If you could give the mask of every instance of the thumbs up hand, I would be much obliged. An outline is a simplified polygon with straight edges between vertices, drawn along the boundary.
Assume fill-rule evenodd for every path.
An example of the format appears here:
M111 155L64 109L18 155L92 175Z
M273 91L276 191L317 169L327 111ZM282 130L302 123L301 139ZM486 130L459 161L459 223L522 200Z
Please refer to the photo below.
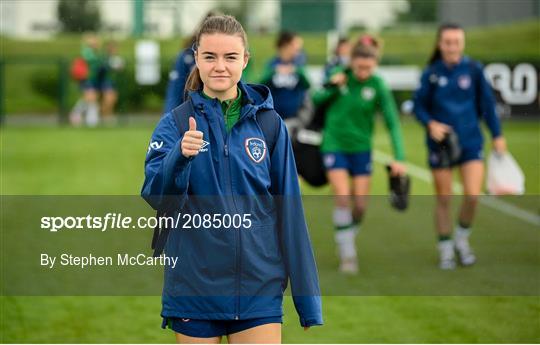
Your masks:
M203 134L201 131L197 131L196 128L197 127L195 118L190 116L189 121L189 130L185 132L181 142L181 150L183 155L187 158L198 155L199 151L203 144Z

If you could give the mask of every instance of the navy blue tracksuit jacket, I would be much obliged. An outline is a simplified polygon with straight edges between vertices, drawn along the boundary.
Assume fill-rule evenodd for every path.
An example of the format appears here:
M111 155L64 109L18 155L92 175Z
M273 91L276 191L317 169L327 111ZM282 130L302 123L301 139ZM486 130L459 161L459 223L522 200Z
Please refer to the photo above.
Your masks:
M483 73L483 67L477 62L473 61L467 57L463 57L460 63L450 68L441 60L436 61L425 69L421 78L421 84L414 97L414 111L417 118L425 127L431 119L451 126L458 136L461 147L465 149L482 149L483 139L479 123L480 118L484 119L494 139L501 135L500 123L495 110L495 99L491 88ZM428 133L426 140L430 149L435 149L437 145L434 140L430 138Z
M306 93L310 86L304 73L303 77L299 72L289 75L282 76L276 73L271 76L270 80L264 81L264 84L270 88L276 110L283 119L295 118L304 104ZM275 69L277 65L284 63L279 57L275 57L270 61L266 67L267 71ZM292 62L298 69L303 68L303 65L299 62L303 59L299 57Z
M188 159L181 154L180 144L182 137L170 112L163 116L153 134L145 163L145 179L141 194L155 210L173 209L174 213L201 214L208 213L251 214L252 225L248 228L234 229L215 228L207 229L180 229L171 231L165 249L166 256L177 256L179 263L175 269L165 267L162 316L200 319L239 320L282 315L282 298L289 281L295 305L302 326L322 325L321 301L317 270L305 221L292 148L285 125L277 113L273 112L279 122L275 145L272 152L266 145L264 134L256 120L257 112L273 109L273 101L267 86L247 85L240 82L243 103L239 120L227 134L220 104L216 99L207 100L198 92L190 92L189 99L193 104L197 130L202 131L205 143L197 155Z
M186 48L176 58L173 68L169 74L169 81L167 87L165 100L164 113L168 113L173 109L179 106L183 101L185 86L188 77L195 64L194 54L192 48Z

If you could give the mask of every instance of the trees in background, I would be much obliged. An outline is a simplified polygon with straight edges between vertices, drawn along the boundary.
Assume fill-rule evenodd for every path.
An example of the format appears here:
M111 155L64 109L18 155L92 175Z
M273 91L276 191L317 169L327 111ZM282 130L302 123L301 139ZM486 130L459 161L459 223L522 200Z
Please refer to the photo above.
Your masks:
M58 20L61 24L63 32L80 33L80 32L91 31L95 32L99 30L101 25L101 20L98 2L93 0L59 0L57 11Z
M400 14L398 20L401 22L405 22L409 23L411 22L432 23L437 21L437 0L409 0L409 11Z

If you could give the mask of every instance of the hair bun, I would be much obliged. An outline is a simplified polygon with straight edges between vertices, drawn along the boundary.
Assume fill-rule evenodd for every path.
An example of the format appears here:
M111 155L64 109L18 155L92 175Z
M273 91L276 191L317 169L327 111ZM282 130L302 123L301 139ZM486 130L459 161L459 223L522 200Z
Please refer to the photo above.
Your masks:
M372 58L379 59L380 55L380 50L379 43L372 35L364 34L357 39L355 45L354 45L351 53L351 57L354 58L360 57L365 58Z
M367 34L360 36L359 41L360 43L366 46L369 46L378 47L378 43L375 39L375 38L370 35Z

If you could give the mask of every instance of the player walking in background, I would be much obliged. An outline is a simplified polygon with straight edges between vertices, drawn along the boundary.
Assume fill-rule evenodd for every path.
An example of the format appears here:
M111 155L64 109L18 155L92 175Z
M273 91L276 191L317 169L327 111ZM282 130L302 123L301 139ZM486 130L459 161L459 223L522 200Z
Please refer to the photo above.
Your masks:
M178 106L183 102L185 86L187 79L191 70L195 65L194 54L192 49L193 37L190 37L186 42L182 51L178 54L173 67L169 74L169 81L168 81L165 99L164 113L170 112L170 111Z
M83 122L90 127L94 127L99 124L101 115L106 123L110 124L114 123L113 115L115 106L118 99L117 82L117 75L124 67L124 59L118 55L116 42L112 41L107 42L105 49L103 50L100 38L94 34L87 34L84 38L80 56L84 61L87 76L79 82L79 86L82 91L82 97L77 102L70 114L70 121L73 125L80 126Z
M100 69L98 78L101 92L102 104L101 108L102 112L103 121L108 124L115 124L114 110L118 100L118 85L120 81L122 71L125 67L125 62L118 52L118 45L116 41L111 40L106 43L105 51L105 55Z
M455 252L457 252L460 264L467 266L475 264L476 258L468 242L484 175L483 152L483 139L479 121L482 117L491 131L493 149L501 153L506 151L506 143L501 131L500 123L495 110L495 101L492 90L484 76L482 66L478 63L463 55L465 44L465 32L458 24L444 24L438 29L436 46L428 66L422 74L420 87L415 94L414 103L414 111L417 118L426 128L426 141L428 148L428 160L433 176L436 195L435 218L441 269L455 269ZM455 229L455 237L452 241L452 224L450 212L450 201L452 193L452 167L458 167L463 185L464 196Z
M374 73L380 55L378 42L372 36L363 36L353 47L351 55L351 68L338 67L331 73L330 82L334 87L324 89L314 94L313 98L316 105L332 100L327 110L321 150L329 181L335 196L335 207L333 213L333 220L335 227L335 236L340 258L340 271L347 273L356 273L358 268L355 238L366 210L372 169L371 156L374 121L376 112L381 111L390 134L395 160L391 165L391 173L396 176L405 174L403 141L395 102L388 88L381 77ZM352 195L352 211L350 205Z
M305 101L306 93L310 86L310 84L305 72L301 56L302 52L303 41L301 37L294 33L288 32L282 32L279 36L276 45L279 53L268 63L261 79L261 83L269 87L274 101L274 105L276 110L281 117L286 120L287 125L291 124L294 128L296 118Z
M100 74L100 69L103 63L101 53L101 40L94 34L86 34L83 39L80 56L85 62L87 70L87 77L79 82L79 86L82 92L82 99L78 100L70 115L70 122L75 125L80 125L84 121L87 126L93 127L98 125L99 121L99 96L100 82L99 78Z
M168 81L165 99L164 113L170 112L173 109L183 103L184 99L185 87L187 79L192 69L195 65L193 46L195 38L195 34L194 34L184 42L184 47L178 55L172 69L169 74L169 81ZM211 16L219 14L211 10L202 21Z
M247 37L240 23L230 16L212 16L204 21L195 39L194 54L196 64L187 81L188 98L181 106L163 116L153 134L145 165L145 181L141 195L157 210L186 214L210 214L215 209L251 215L249 228L229 229L219 226L191 231L172 229L164 250L168 256L176 256L182 264L177 268L166 267L162 315L165 324L175 331L179 342L220 343L223 335L232 343L277 343L281 342L282 302L284 290L290 280L293 299L304 328L322 324L321 302L317 270L303 213L300 192L291 144L285 125L273 108L271 94L266 86L244 84L240 78L249 58Z
M325 82L328 81L331 75L332 71L334 71L336 67L348 67L350 62L351 50L351 44L348 39L343 37L339 39L334 51L334 54L326 64L324 68L324 78Z

